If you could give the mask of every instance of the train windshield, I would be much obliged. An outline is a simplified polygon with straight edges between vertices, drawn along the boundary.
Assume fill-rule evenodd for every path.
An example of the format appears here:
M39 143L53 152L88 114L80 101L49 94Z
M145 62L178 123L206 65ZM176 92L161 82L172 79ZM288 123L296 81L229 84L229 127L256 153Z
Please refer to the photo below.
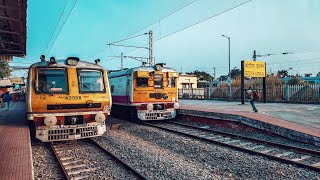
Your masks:
M154 77L154 88L163 88L163 75L161 74L155 74Z
M175 87L176 85L175 80L176 82L176 77L172 77L168 78L168 87Z
M98 70L87 70L83 69L78 71L79 75L79 80L80 92L84 93L87 92L105 92L105 88L104 84L102 71Z
M65 68L59 68L55 69L51 68L39 68L37 72L38 72L37 81L37 91L43 93L66 93L68 92L67 77L67 73Z

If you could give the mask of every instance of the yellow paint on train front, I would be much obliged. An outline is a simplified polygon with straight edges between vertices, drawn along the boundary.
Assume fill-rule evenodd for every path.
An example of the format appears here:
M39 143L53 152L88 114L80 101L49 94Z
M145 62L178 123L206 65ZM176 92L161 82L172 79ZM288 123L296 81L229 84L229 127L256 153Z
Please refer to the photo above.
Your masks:
M178 73L167 72L157 71L153 72L156 74L162 74L163 76L163 88L159 89L154 88L154 83L153 76L150 76L150 72L144 71L139 71L135 73L134 72L133 87L133 103L150 102L172 102L172 98L175 98L176 102L178 99L178 87L177 83L178 79ZM137 76L138 77L143 77L148 78L148 87L136 87L137 82L136 81ZM150 98L150 93L164 93L169 97L166 99L162 99L164 98L158 99L154 98ZM170 77L176 77L175 82L175 87L168 87L168 78Z
M87 108L75 109L67 109L51 110L47 110L47 105L73 104L85 104L89 101L92 101L94 103L100 103L102 104L100 108L90 108L90 111L102 111L105 106L111 106L110 102L109 93L109 85L106 72L107 71L103 70L104 77L104 81L106 92L104 93L80 93L78 79L77 70L75 67L69 66L67 70L68 83L69 93L63 94L46 94L36 93L35 88L32 88L31 95L31 102L32 112L36 113L39 112L43 113L49 112L56 113L73 112L77 112L85 110L89 110ZM34 67L31 72L32 72L32 79L35 80L36 69Z

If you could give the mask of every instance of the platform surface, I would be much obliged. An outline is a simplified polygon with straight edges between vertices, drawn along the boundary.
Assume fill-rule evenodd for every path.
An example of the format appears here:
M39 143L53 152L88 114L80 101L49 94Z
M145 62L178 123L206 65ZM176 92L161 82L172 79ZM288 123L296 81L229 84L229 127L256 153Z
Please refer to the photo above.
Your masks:
M239 102L232 102L212 100L179 100L180 105L179 109L192 110L221 113L236 115L247 117L268 123L278 126L296 131L302 132L313 136L320 137L320 105L312 104L300 104L278 103L256 103L256 106L259 111L258 113L252 111L251 105L248 101L243 105Z
M0 109L0 179L33 179L32 163L31 146L30 142L29 129L25 117L25 104L22 102L11 102L9 112L5 109Z

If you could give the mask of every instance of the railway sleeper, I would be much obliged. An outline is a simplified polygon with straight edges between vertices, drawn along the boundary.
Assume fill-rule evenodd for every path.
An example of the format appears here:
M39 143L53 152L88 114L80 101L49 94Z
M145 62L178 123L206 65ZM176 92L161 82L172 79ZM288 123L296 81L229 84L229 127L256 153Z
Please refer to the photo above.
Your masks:
M293 152L283 152L285 153L280 153L275 155L276 157L280 157L287 156L293 154Z
M70 165L68 164L73 164L82 162L83 164L83 161L81 160L73 160L75 161L62 162L63 166Z
M68 171L67 173L69 176L82 173L86 172L90 172L96 170L96 168L86 168L88 169L84 169L72 171Z
M315 163L310 166L316 167L319 167L320 169L320 162L316 163Z
M299 158L290 159L291 161L295 161L296 162L301 161L305 159L311 158L312 156L305 155Z

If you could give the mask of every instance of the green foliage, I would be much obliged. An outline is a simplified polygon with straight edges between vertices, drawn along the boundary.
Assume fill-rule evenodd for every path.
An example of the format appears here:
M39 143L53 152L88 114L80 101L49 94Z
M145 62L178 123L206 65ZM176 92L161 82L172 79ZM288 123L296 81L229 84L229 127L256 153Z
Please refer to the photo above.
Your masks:
M293 77L292 79L288 81L288 85L296 85L303 84L303 81L301 80L297 77Z
M235 67L230 71L231 75L231 79L238 79L236 78L241 77L241 70L239 68Z
M213 80L213 77L209 74L203 71L200 71L196 70L192 73L196 75L199 80L201 77L202 80L211 81Z
M320 72L318 72L316 76L319 77L320 76Z
M217 79L220 81L226 81L228 78L227 74L226 76L222 75Z
M283 77L281 78L286 77L288 76L288 71L287 70L283 70L279 71L279 69L277 75L279 77Z
M0 60L0 78L3 78L8 76L9 74L9 65L7 61Z

